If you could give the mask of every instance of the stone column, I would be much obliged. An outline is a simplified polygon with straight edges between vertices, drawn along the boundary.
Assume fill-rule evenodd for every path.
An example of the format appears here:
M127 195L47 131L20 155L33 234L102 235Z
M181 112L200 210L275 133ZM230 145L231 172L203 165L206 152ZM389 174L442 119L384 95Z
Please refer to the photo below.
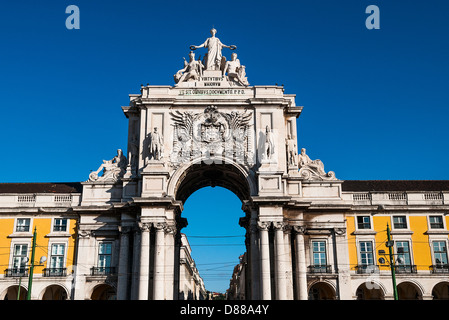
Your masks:
M261 300L271 300L271 295L270 262L269 245L269 241L268 230L270 223L268 222L263 222L259 221L258 224L260 239L260 248L261 266L260 270L261 270Z
M174 292L175 280L175 272L179 274L179 269L175 267L175 236L177 232L176 226L172 224L168 224L165 230L165 239L164 246L165 250L164 261L164 286L164 299L172 299L176 301L178 294Z
M293 226L296 233L295 241L296 251L296 269L297 277L296 275L297 291L297 299L302 300L308 300L307 283L307 273L305 252L304 237L304 227L298 226Z
M129 248L129 234L132 228L128 227L119 226L120 238L119 261L118 269L117 290L117 300L127 300L128 282L128 270Z
M260 283L261 279L260 276L259 259L260 255L258 243L259 243L257 235L257 225L253 224L249 225L250 233L250 237L251 265L250 263L251 269L251 284L252 300L260 300Z
M141 241L140 264L140 271L139 292L138 296L139 300L148 300L149 286L149 278L150 256L150 231L152 224L150 223L138 223L141 231Z
M133 234L132 263L132 267L131 274L132 272L131 283L131 287L130 300L139 300L139 292L140 270L140 263L141 241L141 233L136 231L138 230L133 228Z
M283 229L285 224L281 222L274 222L273 225L275 229L275 247L276 252L275 256L276 276L275 281L276 279L276 300L287 300L286 275L285 264L282 260L286 259L284 252L284 234Z
M75 300L80 300L91 299L86 294L86 290L85 286L86 282L86 275L90 274L90 269L93 265L93 262L91 260L94 256L95 245L91 242L92 230L83 230L81 225L78 235L78 241L77 264L74 268L74 288L72 294Z
M155 240L154 273L153 284L153 294L154 300L164 300L165 296L164 297L165 289L164 291L165 279L165 243L165 233L166 223L156 223L155 226L156 233Z

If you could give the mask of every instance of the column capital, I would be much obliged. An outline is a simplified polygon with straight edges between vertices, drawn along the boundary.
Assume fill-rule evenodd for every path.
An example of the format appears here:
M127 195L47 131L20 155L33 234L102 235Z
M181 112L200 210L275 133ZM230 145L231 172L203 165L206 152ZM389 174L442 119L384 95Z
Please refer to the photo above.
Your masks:
M78 233L81 238L84 238L89 239L92 235L93 237L93 231L91 230L80 230L79 233Z
M293 226L293 230L298 234L300 234L304 235L305 231L306 233L306 228L303 226Z
M129 235L132 231L132 227L128 226L123 226L119 225L118 228L119 233L123 235Z
M346 231L346 228L336 228L338 227L334 228L334 231L336 235L340 236L345 235Z
M165 231L167 229L168 225L166 222L156 222L155 224L154 222L154 227L156 231Z
M152 223L150 222L138 222L138 226L141 232L146 232L150 231L151 227L152 227Z
M275 230L279 230L283 231L285 229L286 225L284 222L279 221L275 221L274 223L273 221L273 227Z
M257 221L257 227L259 231L267 231L271 224L271 221Z

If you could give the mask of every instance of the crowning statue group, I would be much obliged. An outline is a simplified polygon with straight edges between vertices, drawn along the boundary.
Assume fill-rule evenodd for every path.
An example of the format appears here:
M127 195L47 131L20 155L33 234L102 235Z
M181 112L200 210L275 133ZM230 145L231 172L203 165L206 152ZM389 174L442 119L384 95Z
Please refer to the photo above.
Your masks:
M241 65L236 53L233 52L229 61L222 55L222 48L228 48L231 50L238 48L234 45L229 46L222 43L215 35L217 31L214 28L210 30L211 36L202 44L197 46L193 45L189 46L192 51L189 54L189 63L184 58L184 68L178 71L174 76L176 86L177 84L191 80L199 80L203 74L203 70L221 71L222 78L227 75L227 81L234 81L242 86L248 86L249 84L245 76L246 76L245 66ZM193 51L200 48L207 48L207 52L202 61L200 56L199 60L195 60L195 54Z

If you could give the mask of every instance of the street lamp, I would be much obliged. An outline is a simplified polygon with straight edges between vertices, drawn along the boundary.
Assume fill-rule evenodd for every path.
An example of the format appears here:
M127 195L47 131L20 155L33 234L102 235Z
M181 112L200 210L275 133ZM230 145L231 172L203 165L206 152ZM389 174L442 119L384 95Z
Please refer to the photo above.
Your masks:
M31 300L31 293L33 277L34 267L36 266L40 266L44 265L42 263L46 261L46 257L44 256L41 257L39 262L40 264L39 265L35 265L35 260L34 262L35 254L36 240L37 236L37 232L36 227L35 227L33 235L32 244L31 260L29 276L28 287L27 297L26 300ZM20 293L20 285L19 287L19 295ZM18 294L18 298L19 300L19 296ZM28 257L27 260L28 262Z
M403 249L402 248L398 248L398 254L393 254L393 250L394 242L395 241L391 240L391 236L389 226L387 222L387 238L386 247L388 247L389 251L389 261L386 261L384 257L380 257L378 260L380 264L385 264L385 262L388 262L390 266L392 279L394 300L398 300L398 294L396 284L395 267L395 263L394 256L400 254L399 249ZM384 250L378 250L378 254L386 256L386 254ZM402 264L402 257L398 257L397 261Z

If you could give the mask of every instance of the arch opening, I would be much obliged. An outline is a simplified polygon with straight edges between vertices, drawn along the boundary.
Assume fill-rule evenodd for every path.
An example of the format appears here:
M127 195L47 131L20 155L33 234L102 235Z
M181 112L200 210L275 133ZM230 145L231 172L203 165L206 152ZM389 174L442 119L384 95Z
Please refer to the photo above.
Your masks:
M322 282L317 282L310 287L308 295L308 299L311 300L335 300L336 298L336 293L334 289L328 283Z
M241 200L229 189L218 186L214 187L204 187L192 192L185 202L183 216L187 218L188 224L182 231L187 237L193 259L200 276L203 280L206 290L213 293L224 293L231 287L230 282L234 271L238 266L243 257L246 250L245 241L246 230L239 225L239 221L245 214L241 209ZM188 297L192 288L180 288L180 294L184 297Z
M434 300L449 300L449 282L445 281L441 282L440 282L435 285L432 290L432 295Z
M423 299L421 290L419 289L417 285L411 282L403 282L399 284L398 284L397 288L398 292L398 296L399 300L421 300Z
M357 288L356 293L357 300L384 300L385 298L384 292L380 286L376 283L372 282L368 282L367 284L366 282L362 284Z
M13 285L7 288L3 298L5 300L26 300L27 294L27 289L22 286L17 285ZM20 287L20 292L19 290Z
M62 286L58 285L51 285L47 287L46 287L42 297L42 300L67 300L68 297L67 292Z
M214 187L219 186L227 189L234 193L242 202L249 199L251 194L251 177L238 164L223 162L225 163L215 163L217 162L208 163L201 161L201 162L192 164L187 167L182 169L182 174L176 182L175 189L175 199L184 202L188 199L191 194L200 189L206 187Z

